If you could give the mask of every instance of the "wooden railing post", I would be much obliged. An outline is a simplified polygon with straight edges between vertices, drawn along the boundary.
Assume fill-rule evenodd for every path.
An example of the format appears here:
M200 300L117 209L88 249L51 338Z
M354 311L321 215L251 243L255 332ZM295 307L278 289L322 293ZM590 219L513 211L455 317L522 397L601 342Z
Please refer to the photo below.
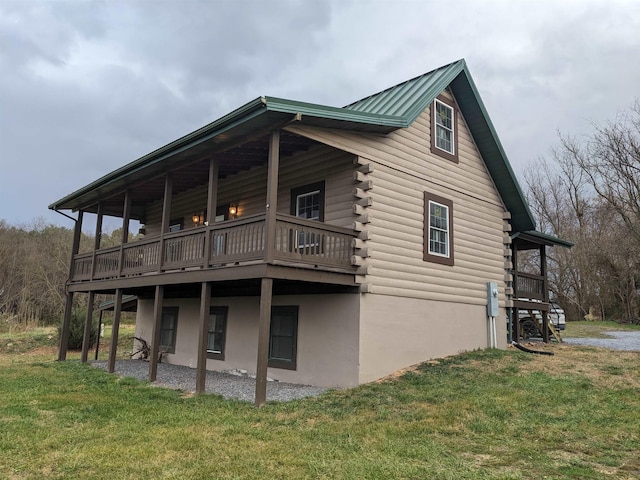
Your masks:
M103 214L103 203L99 202L98 204L96 225L94 247L92 255L92 258L90 274L90 280L93 280L94 278L96 266L96 252L100 249L101 241L102 230Z
M162 273L165 253L165 241L164 237L169 227L171 208L172 186L173 185L171 173L168 173L165 179L165 187L163 201L163 207L161 227L160 248L159 256L160 254L158 271Z
M211 259L212 239L213 232L211 228L215 223L217 207L217 198L218 184L219 166L218 162L213 158L211 158L209 168L208 198L207 203L207 220L206 235L204 245L204 257L203 268L208 268Z
M123 265L124 259L124 245L128 242L129 228L130 219L131 203L131 195L130 190L125 191L125 196L123 212L122 235L121 239L120 252L118 260L118 276L122 276Z
M279 154L280 132L278 129L271 132L268 160L267 185L267 193L265 229L265 246L264 259L266 263L273 263L275 252L276 219L277 205L278 182L279 162Z

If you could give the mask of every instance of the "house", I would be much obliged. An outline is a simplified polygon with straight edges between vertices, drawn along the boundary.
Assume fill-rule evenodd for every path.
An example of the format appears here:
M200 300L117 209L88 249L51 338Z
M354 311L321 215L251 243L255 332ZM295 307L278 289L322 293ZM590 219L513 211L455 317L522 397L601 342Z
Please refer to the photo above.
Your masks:
M266 377L310 385L346 387L376 380L396 370L426 360L490 346L506 347L516 309L548 303L545 266L536 275L514 272L515 242L525 249L540 249L544 264L544 247L564 242L535 231L535 223L464 60L459 60L341 108L261 96L206 126L144 156L51 204L50 209L78 211L59 359L64 360L71 303L75 294L86 293L91 311L95 294L114 294L114 334L117 339L122 295L138 297L136 334L152 344L149 379L155 381L158 359L197 368L197 391L204 391L205 370L243 369L256 374L256 404L265 402ZM123 219L122 246L104 249L99 246L104 215ZM79 234L86 214L96 215L96 245L92 252L78 253ZM498 310L494 324L487 317L487 282L493 282ZM127 242L131 219L143 223L144 238ZM515 287L529 300L516 305ZM109 371L114 371L115 342L109 358Z

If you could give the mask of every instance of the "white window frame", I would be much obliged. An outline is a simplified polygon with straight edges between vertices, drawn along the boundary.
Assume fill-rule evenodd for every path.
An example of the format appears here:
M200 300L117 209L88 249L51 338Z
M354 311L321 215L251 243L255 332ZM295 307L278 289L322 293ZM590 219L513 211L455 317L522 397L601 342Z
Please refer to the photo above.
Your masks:
M450 258L450 233L449 229L450 221L450 213L449 206L443 204L429 199L428 204L428 216L429 220L428 229L429 234L428 243L428 253L431 255L437 256L445 258ZM438 206L442 208L446 211L446 220L445 218L446 229L432 225L431 222L431 209L432 205ZM431 249L432 241L432 231L445 232L445 239L444 244L446 248L446 254L441 253Z
M434 132L435 135L434 144L436 148L453 156L456 155L455 148L455 137L456 133L455 128L456 123L455 116L455 111L453 107L435 98L434 105L434 119L433 119L435 127ZM451 150L441 147L438 143L438 129L442 129L451 133ZM438 121L439 117L438 112L438 105L441 105L450 111L451 117L451 128L447 127Z

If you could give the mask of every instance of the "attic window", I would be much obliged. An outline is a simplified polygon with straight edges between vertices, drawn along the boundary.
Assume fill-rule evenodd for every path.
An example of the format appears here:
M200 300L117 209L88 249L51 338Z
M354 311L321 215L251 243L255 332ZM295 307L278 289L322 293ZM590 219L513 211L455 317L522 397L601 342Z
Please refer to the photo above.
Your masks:
M434 100L432 107L431 138L431 152L439 156L446 158L457 163L458 159L457 137L458 133L456 128L457 122L455 105L442 96Z

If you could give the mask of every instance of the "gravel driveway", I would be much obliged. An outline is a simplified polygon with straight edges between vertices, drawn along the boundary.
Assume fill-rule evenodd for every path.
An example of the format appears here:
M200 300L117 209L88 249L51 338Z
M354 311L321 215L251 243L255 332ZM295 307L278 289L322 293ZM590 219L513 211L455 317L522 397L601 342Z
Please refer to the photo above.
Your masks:
M255 379L245 375L237 375L211 371L207 371L205 385L207 393L219 394L228 399L238 399L244 401L253 402L255 393ZM196 370L190 367L160 363L157 372L157 381L153 384L160 386L192 392L195 391L196 377ZM267 401L287 401L312 396L317 396L328 389L325 388L293 384L275 381L267 381ZM144 381L148 380L149 363L141 360L124 360L115 362L115 374L124 377L131 377ZM98 368L107 369L107 361L95 361L91 364Z
M606 348L614 350L631 351L640 351L640 331L613 331L605 333L612 338L564 338L565 343Z

